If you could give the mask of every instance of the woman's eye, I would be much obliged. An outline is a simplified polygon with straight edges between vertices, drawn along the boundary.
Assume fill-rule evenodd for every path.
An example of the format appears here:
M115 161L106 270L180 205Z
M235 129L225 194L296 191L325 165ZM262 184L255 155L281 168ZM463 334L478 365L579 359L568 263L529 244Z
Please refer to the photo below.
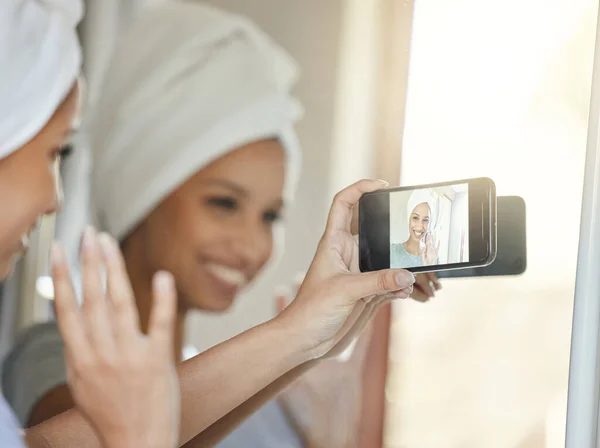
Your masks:
M73 148L72 144L69 143L64 145L59 149L59 155L61 159L67 157L73 152Z
M69 143L58 148L52 152L52 156L51 156L53 161L59 161L70 155L72 152L72 147Z
M227 210L235 210L237 207L237 202L234 200L230 198L218 197L214 198L210 198L208 201L209 205L219 208Z
M279 221L281 217L281 213L274 211L269 211L271 212L266 212L264 215L264 221L267 223L273 223Z

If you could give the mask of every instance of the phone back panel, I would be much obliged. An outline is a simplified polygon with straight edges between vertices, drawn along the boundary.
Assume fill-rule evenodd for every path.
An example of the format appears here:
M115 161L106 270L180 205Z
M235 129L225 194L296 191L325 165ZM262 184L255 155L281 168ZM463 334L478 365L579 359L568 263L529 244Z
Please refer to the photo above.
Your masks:
M514 276L523 274L527 266L526 231L526 206L524 200L517 196L497 196L497 253L495 261L488 266L477 268L468 268L455 270L443 271L437 273L438 278L460 278L490 276Z

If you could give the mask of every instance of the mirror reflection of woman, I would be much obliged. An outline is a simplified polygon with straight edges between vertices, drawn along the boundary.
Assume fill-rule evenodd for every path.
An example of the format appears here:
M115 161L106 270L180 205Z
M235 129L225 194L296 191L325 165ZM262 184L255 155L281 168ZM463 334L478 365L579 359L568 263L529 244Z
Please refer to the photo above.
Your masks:
M428 266L438 264L439 260L438 256L440 243L436 242L432 224L433 214L433 209L431 203L431 198L427 192L422 190L418 190L413 192L408 202L407 210L408 214L408 230L409 234L407 240L402 243L395 243L390 246L390 267L413 267Z
M314 259L304 281L293 302L275 318L249 330L175 367L175 305L178 295L172 274L157 272L146 285L155 289L146 333L142 331L135 305L142 295L134 292L118 242L106 233L98 235L90 227L81 242L81 308L77 300L65 251L55 243L51 255L56 313L65 350L39 350L30 367L21 370L21 381L29 388L48 387L47 355L66 362L67 379L76 407L38 426L20 432L16 418L0 392L0 444L3 448L84 447L124 448L181 446L197 435L191 446L212 446L259 406L320 362L341 355L380 307L396 298L408 298L415 276L399 270L384 270L374 273L357 273L357 249L350 227L352 211L362 194L383 188L385 182L365 180L337 194ZM82 57L75 30L83 11L81 1L12 0L0 2L0 33L11 38L0 38L1 97L0 148L0 281L10 275L15 260L26 248L27 237L41 217L57 212L61 206L59 164L65 139L74 129L81 96L78 80ZM159 154L172 156L173 140L185 137L180 133L169 133L166 124L186 118L196 126L201 117L167 95L190 101L202 83L195 84L193 89L178 88L180 82L207 67L196 64L179 71L173 70L151 83L162 94L149 97L156 103L168 101L184 112L175 119L171 115L151 129L172 137ZM182 37L181 24L161 15L159 23L171 24L173 31L166 36L154 33L128 56L135 58L144 50L159 56L172 38ZM134 113L143 118L152 117L148 103L124 97L126 117ZM184 56L214 49L193 39L191 49L171 53L180 62L191 62ZM206 115L216 118L224 102L214 102ZM244 85L234 84L258 92L248 82L248 65L244 65ZM145 93L148 86L137 78L133 85L138 93ZM268 230L263 214L259 223L253 222L252 229ZM155 182L140 185L145 192L155 194ZM116 217L131 217L132 206ZM138 135L148 130L138 127L129 131ZM137 75L150 74L138 64ZM216 61L215 52L201 62ZM139 174L139 166L127 172L132 176ZM113 122L122 123L123 116L114 115ZM160 2L175 7L185 2ZM194 23L196 30L206 30L203 24ZM164 171L170 174L171 164L164 164ZM269 66L276 68L273 58L268 58ZM119 189L120 196L133 190ZM164 161L148 157L144 162ZM195 243L185 253L194 253ZM220 49L228 41L220 40Z

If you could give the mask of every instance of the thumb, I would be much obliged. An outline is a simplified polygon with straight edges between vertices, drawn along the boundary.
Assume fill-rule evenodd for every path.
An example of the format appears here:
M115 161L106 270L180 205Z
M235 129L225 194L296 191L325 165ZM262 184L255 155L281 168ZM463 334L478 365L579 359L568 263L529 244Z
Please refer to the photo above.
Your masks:
M413 273L406 270L394 269L387 269L378 271L356 274L352 280L351 290L355 293L356 298L361 298L373 294L398 291L409 287L415 283L415 277Z

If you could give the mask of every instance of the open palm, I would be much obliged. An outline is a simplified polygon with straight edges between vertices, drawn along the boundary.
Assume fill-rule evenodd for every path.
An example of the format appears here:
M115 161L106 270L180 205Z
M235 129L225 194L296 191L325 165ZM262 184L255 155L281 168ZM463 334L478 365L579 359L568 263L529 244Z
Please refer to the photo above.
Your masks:
M439 250L440 246L440 242L435 243L434 238L432 234L428 234L426 238L425 249L422 256L424 265L428 266L437 264Z

